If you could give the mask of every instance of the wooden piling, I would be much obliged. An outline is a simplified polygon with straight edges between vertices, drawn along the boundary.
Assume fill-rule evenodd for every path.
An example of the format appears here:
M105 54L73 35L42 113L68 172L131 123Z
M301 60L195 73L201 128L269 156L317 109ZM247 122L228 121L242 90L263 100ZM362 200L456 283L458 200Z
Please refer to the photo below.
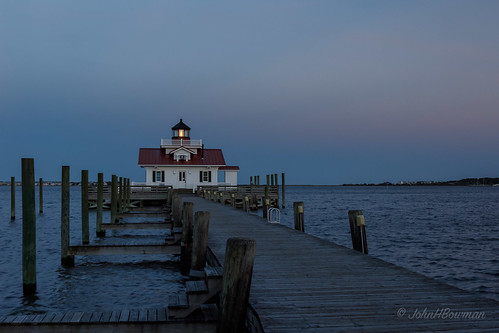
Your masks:
M363 252L364 254L368 254L367 240L366 235L365 223L365 219L363 215L358 215L356 218L356 223L357 227L359 227L361 232L362 238Z
M126 206L128 212L129 208L131 204L131 188L130 179L127 179L127 199Z
M173 193L172 202L172 208L173 226L176 227L182 227L182 201L180 195L177 190Z
M70 236L69 232L70 228L70 223L69 219L70 215L70 188L69 179L70 171L69 166L62 166L62 175L61 198L61 264L68 267L70 266L74 266L74 257L69 254L69 250Z
M220 297L221 309L217 326L217 333L222 333L245 332L246 328L247 309L249 299L255 253L256 245L256 241L251 239L237 238L229 238L226 244L226 248L224 264L223 283L222 289Z
M103 200L104 202L103 195L103 173L98 173L97 195L97 211L96 216L97 214L96 221L96 236L99 237L105 237L105 230L102 230L103 214Z
M270 185L270 175L268 174L267 173L266 178L267 183L266 184L267 186Z
M81 204L82 226L82 244L89 244L89 218L88 195L88 170L81 170Z
M205 266L208 241L208 234L209 226L210 212L204 211L199 211L195 213L193 229L193 234L192 257L190 271L190 275L195 276L203 276L204 274L203 270Z
M118 214L121 214L123 211L122 198L123 200L123 177L119 177L118 188L118 206L117 210Z
M22 263L23 285L23 293L26 295L33 295L36 291L36 231L35 198L34 164L33 158L22 158L22 213L23 224L22 231Z
M253 185L253 176L250 176L250 185Z
M236 200L235 195L233 192L231 195L231 205L234 209L236 206Z
M269 185L274 186L274 174L270 174L271 184Z
M250 209L249 198L248 196L245 196L244 199L243 207L245 212L248 213L249 213Z
M267 219L268 215L268 212L270 201L267 196L263 196L261 200L262 200L262 214L263 218Z
M117 182L117 177L116 175L112 175L112 179L111 198L111 223L114 223L118 222L117 214L118 206L117 208L118 203Z
M304 232L304 202L295 202L293 203L294 215L294 226L295 230L300 230L298 231Z
M276 185L277 195L274 207L279 208L279 193L278 178L278 174L276 174L278 173L274 174L275 182L274 180L275 187Z
M43 179L41 178L39 178L39 213L42 214L43 212Z
M181 258L182 268L183 272L187 274L189 271L192 259L192 253L193 231L193 214L194 206L193 202L183 202L182 219L182 228L183 228L181 252Z
M285 208L285 174L283 173L281 174L282 178L281 184L282 188L282 208Z
M15 188L16 184L15 181L15 177L11 177L11 220L15 220Z
M363 215L363 214L362 210L349 210L348 213L352 243L353 249L360 252L363 252L362 247L362 238L360 228L357 224L357 216L359 216Z

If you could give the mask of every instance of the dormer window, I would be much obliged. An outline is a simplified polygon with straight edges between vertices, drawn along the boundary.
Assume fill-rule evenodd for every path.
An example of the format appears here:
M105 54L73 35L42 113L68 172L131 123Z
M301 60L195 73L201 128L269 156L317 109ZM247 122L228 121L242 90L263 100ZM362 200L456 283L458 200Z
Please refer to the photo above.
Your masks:
M178 155L178 159L179 161L183 161L187 160L187 156L185 155Z

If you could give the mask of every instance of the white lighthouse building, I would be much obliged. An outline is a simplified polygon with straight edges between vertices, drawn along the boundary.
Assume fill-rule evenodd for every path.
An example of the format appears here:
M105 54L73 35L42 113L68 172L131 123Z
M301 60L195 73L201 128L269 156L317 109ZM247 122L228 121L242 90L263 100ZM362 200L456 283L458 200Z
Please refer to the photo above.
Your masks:
M205 149L202 140L194 140L190 139L190 128L180 119L179 123L172 127L172 135L171 139L161 139L161 144L159 148L140 148L138 163L141 167L145 169L146 179L146 185L170 185L174 188L185 188L194 189L199 186L214 185L237 185L237 173L239 170L239 166L227 166L221 149ZM224 181L219 183L218 177L219 171L223 171Z

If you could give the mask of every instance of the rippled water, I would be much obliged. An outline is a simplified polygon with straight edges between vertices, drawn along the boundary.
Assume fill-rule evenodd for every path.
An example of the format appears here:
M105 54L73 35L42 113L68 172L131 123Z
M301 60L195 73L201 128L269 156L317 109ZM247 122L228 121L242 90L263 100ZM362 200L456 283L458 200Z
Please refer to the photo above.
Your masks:
M37 295L30 299L24 298L22 291L22 269L21 265L22 227L21 187L16 188L16 221L10 221L10 187L0 187L0 279L1 283L0 296L0 315L42 313L48 311L67 311L74 310L87 311L164 306L168 295L184 288L177 257L156 255L144 256L101 256L75 257L75 267L65 268L60 265L60 187L44 187L44 213L37 216ZM95 236L95 212L90 211L90 243L123 243L127 242L144 243L164 240L164 235L156 230L136 232L108 231L108 238L101 240ZM80 192L79 187L71 187L71 245L81 245ZM104 222L109 222L109 212L104 211ZM38 201L38 187L36 191Z
M293 227L293 201L304 201L305 209L305 231L309 233L347 247L352 248L348 217L348 210L361 209L365 215L369 253L371 255L463 289L477 292L487 297L499 300L499 187L286 187L286 208L281 213L281 223Z

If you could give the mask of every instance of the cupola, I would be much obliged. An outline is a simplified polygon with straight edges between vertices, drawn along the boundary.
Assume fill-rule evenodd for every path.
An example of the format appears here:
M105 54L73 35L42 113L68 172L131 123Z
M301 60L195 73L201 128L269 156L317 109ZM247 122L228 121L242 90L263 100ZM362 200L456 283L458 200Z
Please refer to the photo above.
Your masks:
M183 123L182 118L181 118L179 123L172 127L172 139L190 139L190 127Z

